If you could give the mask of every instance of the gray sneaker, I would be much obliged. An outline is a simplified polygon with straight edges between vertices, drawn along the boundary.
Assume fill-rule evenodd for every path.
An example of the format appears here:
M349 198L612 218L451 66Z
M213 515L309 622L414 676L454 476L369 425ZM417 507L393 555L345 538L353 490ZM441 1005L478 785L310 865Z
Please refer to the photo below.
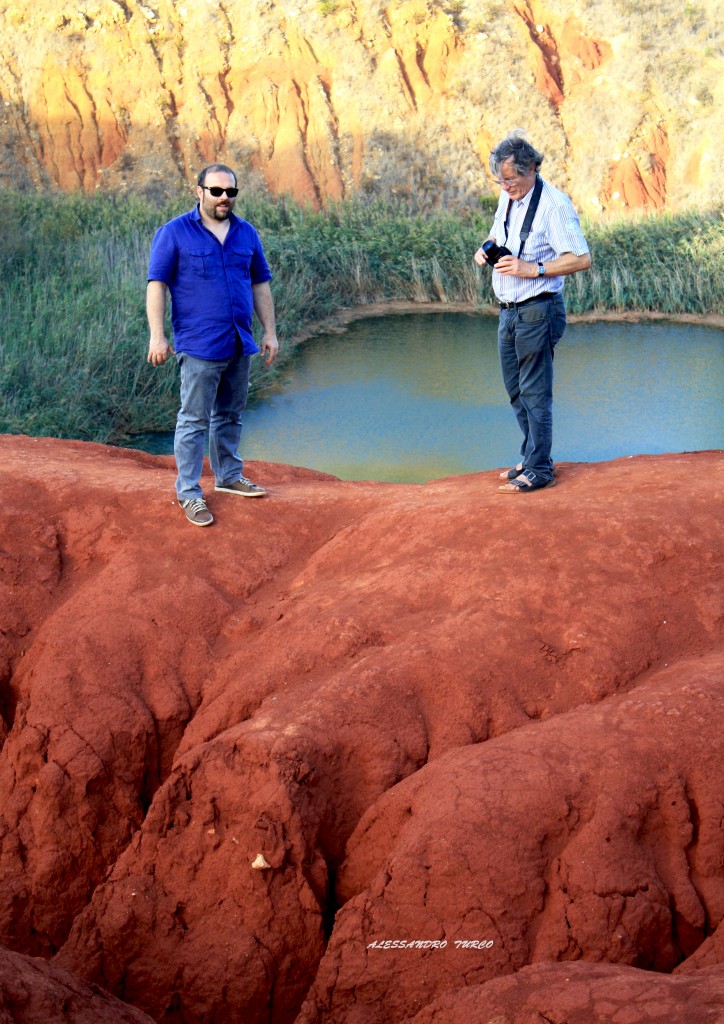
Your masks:
M180 502L180 505L189 521L194 525L205 527L211 525L214 521L213 517L202 498L195 498Z
M232 483L220 485L215 484L215 490L218 491L236 494L251 497L258 497L265 496L266 492L263 488L247 479L242 475L239 480Z

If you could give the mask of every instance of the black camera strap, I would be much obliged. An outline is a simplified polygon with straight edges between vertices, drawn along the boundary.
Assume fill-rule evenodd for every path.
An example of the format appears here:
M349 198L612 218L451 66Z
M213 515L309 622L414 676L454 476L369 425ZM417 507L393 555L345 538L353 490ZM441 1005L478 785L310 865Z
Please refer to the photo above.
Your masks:
M526 242L529 235L536 212L538 207L543 185L543 179L537 174L536 179L529 204L520 233L520 246L518 255L518 259L520 259ZM508 222L513 202L510 198L508 205L504 222L505 238L504 244L507 244L508 228Z

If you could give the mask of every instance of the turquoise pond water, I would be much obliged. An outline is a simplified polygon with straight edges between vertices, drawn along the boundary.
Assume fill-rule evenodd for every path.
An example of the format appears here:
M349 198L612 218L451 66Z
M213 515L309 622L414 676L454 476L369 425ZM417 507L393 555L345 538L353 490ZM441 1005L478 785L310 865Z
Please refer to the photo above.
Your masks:
M435 313L385 317L356 321L342 334L321 335L301 347L278 386L256 399L246 412L241 451L245 459L288 463L329 472L344 479L414 482L508 466L516 462L520 436L501 381L496 344L497 318L471 315ZM600 461L628 455L724 448L724 332L708 327L657 323L571 324L555 352L554 457L557 461ZM139 439L138 446L157 452L172 452L172 434Z

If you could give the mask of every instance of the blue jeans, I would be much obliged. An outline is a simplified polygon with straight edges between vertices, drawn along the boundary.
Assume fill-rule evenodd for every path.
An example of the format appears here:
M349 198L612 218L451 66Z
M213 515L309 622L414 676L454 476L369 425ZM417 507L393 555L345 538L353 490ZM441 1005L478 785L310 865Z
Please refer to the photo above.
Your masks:
M553 477L552 446L552 399L554 347L563 335L566 325L566 314L562 295L551 299L529 303L519 308L501 309L498 333L498 346L504 384L523 436L520 454L524 469L531 471L542 480L549 480Z
M204 360L182 353L178 354L181 382L181 406L177 419L174 444L174 451L178 472L176 490L179 502L203 496L200 483L204 450L205 431L209 430L209 459L217 484L223 485L238 481L243 471L243 462L238 453L242 427L242 416L247 400L251 356L241 354L241 344L237 340L237 352L232 358L218 361Z

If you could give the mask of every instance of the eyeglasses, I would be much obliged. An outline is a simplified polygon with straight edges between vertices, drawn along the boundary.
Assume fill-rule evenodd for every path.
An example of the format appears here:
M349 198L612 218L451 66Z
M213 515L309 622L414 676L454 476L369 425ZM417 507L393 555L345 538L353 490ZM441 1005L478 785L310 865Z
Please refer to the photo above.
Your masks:
M496 184L502 187L512 187L518 181L518 177L502 179L493 179Z
M235 198L238 194L239 190L237 187L223 188L216 186L209 187L201 185L202 189L208 190L213 197L219 197L225 194L230 198Z

